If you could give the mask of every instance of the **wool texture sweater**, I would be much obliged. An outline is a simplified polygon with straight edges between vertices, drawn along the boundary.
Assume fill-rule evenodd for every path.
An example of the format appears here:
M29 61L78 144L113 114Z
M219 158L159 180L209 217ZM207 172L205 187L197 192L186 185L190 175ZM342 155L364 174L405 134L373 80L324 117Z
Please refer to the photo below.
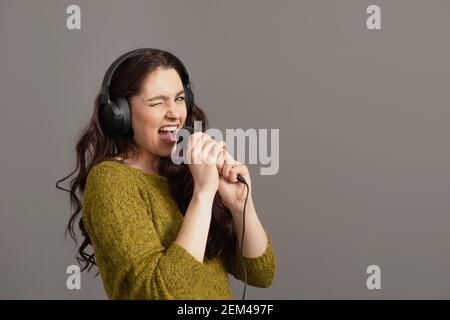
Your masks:
M105 160L92 168L88 175L83 196L83 221L90 238L105 291L110 299L142 299L211 300L215 299L228 300L233 299L229 283L229 274L240 280L245 280L238 244L235 259L228 261L221 257L210 259L205 258L203 262L197 260L181 246L174 242L181 227L184 218L170 193L167 179L162 176L150 174L126 164L111 160ZM265 252L258 257L251 258L243 256L247 272L247 283L252 286L266 288L272 284L275 272L275 256L272 242L269 236Z

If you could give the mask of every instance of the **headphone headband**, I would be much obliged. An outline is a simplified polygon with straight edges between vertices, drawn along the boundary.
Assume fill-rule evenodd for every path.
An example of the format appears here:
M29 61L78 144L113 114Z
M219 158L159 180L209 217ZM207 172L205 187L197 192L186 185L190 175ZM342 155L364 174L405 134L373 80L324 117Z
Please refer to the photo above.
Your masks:
M126 53L121 56L114 61L111 65L106 72L102 83L101 96L101 102L105 104L109 102L109 89L111 81L112 76L117 68L119 67L121 63L127 59L132 57L140 53L150 49L151 48L139 48L141 49L136 49Z
M101 97L101 101L104 105L109 102L109 89L112 77L116 69L120 66L122 62L130 58L148 50L161 51L157 49L151 48L140 48L128 52L122 55L113 62L110 66L106 72L102 82ZM190 86L190 82L188 73L183 63L180 61L181 66L183 70L183 74L179 76L182 78L183 85L184 83L190 91L191 90Z

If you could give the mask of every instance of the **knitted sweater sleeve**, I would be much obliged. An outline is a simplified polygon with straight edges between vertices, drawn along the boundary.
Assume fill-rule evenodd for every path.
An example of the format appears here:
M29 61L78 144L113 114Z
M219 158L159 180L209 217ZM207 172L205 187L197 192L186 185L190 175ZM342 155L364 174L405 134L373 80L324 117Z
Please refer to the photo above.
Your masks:
M251 258L244 255L243 258L246 269L247 277L247 283L250 285L261 288L267 288L271 286L275 275L276 265L276 259L272 241L269 235L266 234L268 240L266 249L260 256ZM238 245L236 245L236 258L226 263L227 271L237 279L243 281L245 280L241 257L241 251Z
M193 257L188 251L174 242L166 247L162 245L154 226L150 207L141 195L142 191L126 173L107 166L98 166L92 168L88 176L84 193L83 220L87 231L90 237L105 289L110 299L190 299L189 291L199 278L204 276L204 265Z

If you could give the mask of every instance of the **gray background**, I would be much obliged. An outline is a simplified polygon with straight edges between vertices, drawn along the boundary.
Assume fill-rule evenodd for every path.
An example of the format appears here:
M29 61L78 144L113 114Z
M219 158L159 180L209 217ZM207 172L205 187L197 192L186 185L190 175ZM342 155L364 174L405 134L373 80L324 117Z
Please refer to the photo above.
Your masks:
M75 141L92 115L94 98L99 89L104 72L112 61L126 51L140 47L155 47L168 50L180 57L188 67L199 106L205 109L214 128L280 128L280 172L274 176L259 176L259 166L251 166L255 203L261 220L273 239L277 257L277 272L272 288L266 289L248 288L247 297L253 299L400 299L433 298L446 299L450 297L450 196L449 100L450 84L450 0L342 1L205 1L33 1L1 0L0 5L0 93L1 97L0 236L0 298L81 299L106 299L100 279L82 273L82 290L68 291L65 286L67 265L76 264L74 243L64 240L63 233L70 211L68 195L54 188L55 181L71 171L75 164ZM371 4L381 5L382 30L371 31L366 28L366 7ZM82 30L67 30L65 8L71 4L81 5ZM366 269L371 263L381 267L381 290L367 290ZM243 284L232 279L235 298L241 297Z

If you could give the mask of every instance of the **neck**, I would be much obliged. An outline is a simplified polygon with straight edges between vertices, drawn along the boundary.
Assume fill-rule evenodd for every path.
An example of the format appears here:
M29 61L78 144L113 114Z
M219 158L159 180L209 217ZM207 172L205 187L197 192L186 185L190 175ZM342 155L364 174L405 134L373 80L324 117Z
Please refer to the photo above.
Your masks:
M124 159L121 157L118 159L122 160L129 165L138 169L142 170L142 171L147 173L159 175L159 169L158 171L160 157L150 153L144 150L140 149L136 158L132 159Z

